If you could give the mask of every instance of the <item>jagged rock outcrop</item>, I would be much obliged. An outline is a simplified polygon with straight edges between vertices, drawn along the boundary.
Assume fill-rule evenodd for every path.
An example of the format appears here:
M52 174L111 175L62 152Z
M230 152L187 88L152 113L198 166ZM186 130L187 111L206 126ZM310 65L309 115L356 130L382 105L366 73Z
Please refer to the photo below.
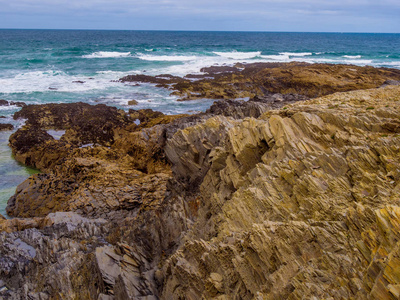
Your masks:
M60 161L56 150L46 173L35 175L22 184L9 202L9 209L19 216L41 216L28 219L0 220L0 295L6 299L148 299L295 299L303 298L334 299L397 299L399 294L400 178L400 86L387 86L383 88L334 94L316 99L296 102L279 102L279 94L270 99L256 99L245 102L223 102L216 104L208 113L191 116L167 117L149 111L131 112L131 122L114 129L111 147L101 146L71 149ZM43 146L55 142L39 131L38 143ZM138 125L132 122L139 117L144 121Z
M198 217L178 251L167 260L162 269L164 280L162 298L169 299L185 298L190 299L206 298L231 299L238 297L246 299L351 298L364 299L368 298L393 299L398 296L398 267L394 266L398 254L397 241L398 227L400 146L398 112L399 88L389 88L346 93L295 104L279 111L269 111L258 119L246 119L227 130L225 141L210 152L210 168L201 184ZM186 156L183 163L197 165Z
M308 99L307 97L300 95L289 94L271 93L272 94L267 94L261 97L256 97L248 101L240 100L225 100L217 101L205 112L215 115L220 115L229 116L238 119L243 119L247 117L251 117L256 118L260 117L263 113L269 110L282 108L286 105L294 103L298 101L303 101Z
M98 294L106 289L100 278L100 273L96 267L96 260L90 250L104 244L103 236L107 233L106 221L101 219L93 220L86 219L76 214L70 213L56 213L49 215L45 218L36 218L36 224L25 227L11 233L0 232L0 242L2 246L0 250L0 278L4 278L5 288L0 293L1 299L97 299ZM6 220L10 223L15 220ZM21 220L21 224L25 221Z

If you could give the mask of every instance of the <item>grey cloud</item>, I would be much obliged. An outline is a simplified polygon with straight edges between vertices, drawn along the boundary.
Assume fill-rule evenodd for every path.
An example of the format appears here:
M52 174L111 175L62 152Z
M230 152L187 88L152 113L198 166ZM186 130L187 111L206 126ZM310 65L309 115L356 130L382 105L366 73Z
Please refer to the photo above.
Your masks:
M85 16L90 16L93 22L99 22L106 17L113 26L121 26L121 29L137 29L139 25L143 29L157 29L157 25L163 29L168 25L173 29L179 29L219 30L222 23L227 27L221 29L266 30L276 30L335 31L339 24L346 24L348 32L362 26L358 22L365 22L365 31L393 31L400 27L400 1L396 0L340 0L336 1L298 0L188 0L114 0L16 0L12 1L0 0L0 27L11 27L7 23L12 15L16 18L29 16L26 21L32 23L46 15L50 21L54 15L62 17L68 23L84 26ZM49 20L48 26L51 28L52 24ZM318 27L311 27L318 23ZM150 22L143 23L144 19ZM210 21L207 25L204 20Z

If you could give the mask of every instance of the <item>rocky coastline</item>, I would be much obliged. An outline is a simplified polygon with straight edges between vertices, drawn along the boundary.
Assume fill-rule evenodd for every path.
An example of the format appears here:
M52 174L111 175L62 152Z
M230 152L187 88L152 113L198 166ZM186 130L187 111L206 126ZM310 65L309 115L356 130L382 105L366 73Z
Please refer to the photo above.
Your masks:
M188 75L182 78L166 74L155 76L134 75L122 78L121 82L154 83L169 89L183 100L203 98L219 99L206 112L193 115L167 115L150 110L119 110L113 107L81 103L63 104L23 105L13 118L26 118L26 124L10 136L10 146L17 161L40 170L22 183L8 202L7 212L11 219L0 218L0 299L264 299L397 299L400 295L400 85L400 70L341 65L289 63L240 65L203 69L204 75ZM60 139L51 134L55 129L61 133Z

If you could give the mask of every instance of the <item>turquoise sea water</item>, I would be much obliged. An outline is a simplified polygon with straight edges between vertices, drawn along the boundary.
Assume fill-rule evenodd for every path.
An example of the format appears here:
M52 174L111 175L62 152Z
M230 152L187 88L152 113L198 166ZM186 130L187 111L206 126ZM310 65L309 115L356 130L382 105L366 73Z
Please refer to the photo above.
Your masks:
M168 91L145 84L138 86L116 82L120 78L129 74L146 74L151 75L162 74L185 75L189 73L199 73L202 67L214 65L231 65L237 62L277 62L300 61L315 63L339 63L385 67L400 68L400 34L302 33L198 32L124 31L47 30L0 30L0 99L36 104L54 102L76 102L81 101L93 104L103 103L124 109L135 108L153 108L170 114L192 111L204 111L213 101L208 100L177 102L177 98L169 95ZM1 132L0 137L0 213L4 215L4 210L7 200L15 192L15 187L33 171L16 164L6 143L11 132ZM19 107L0 107L1 122L20 126L22 122L12 121L12 115ZM138 100L139 106L130 107L126 104L132 99Z

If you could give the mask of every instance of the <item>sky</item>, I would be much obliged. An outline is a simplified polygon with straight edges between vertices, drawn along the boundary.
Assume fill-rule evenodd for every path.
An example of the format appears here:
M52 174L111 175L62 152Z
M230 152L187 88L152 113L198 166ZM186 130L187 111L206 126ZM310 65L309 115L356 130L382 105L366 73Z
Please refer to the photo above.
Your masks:
M377 32L400 33L400 0L296 0L154 0L10 0L0 0L0 28L51 29L110 29L133 30L183 30L228 31L279 31L302 32Z

